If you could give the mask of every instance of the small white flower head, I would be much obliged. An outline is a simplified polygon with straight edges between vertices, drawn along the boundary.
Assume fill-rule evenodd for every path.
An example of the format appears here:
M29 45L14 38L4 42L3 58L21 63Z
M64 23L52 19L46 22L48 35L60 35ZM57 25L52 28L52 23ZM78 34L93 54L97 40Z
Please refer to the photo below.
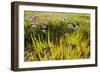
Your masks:
M78 29L78 24L76 23L70 23L69 25L68 23L68 28L74 29Z
M32 23L30 28L33 30L37 27L36 26L34 23Z
M40 30L44 33L47 31L45 30Z
M68 24L68 28L73 28L73 24L69 23L71 24Z
M45 29L46 27L46 25L43 25L42 28Z
M31 28L36 28L36 25L34 24L32 24Z

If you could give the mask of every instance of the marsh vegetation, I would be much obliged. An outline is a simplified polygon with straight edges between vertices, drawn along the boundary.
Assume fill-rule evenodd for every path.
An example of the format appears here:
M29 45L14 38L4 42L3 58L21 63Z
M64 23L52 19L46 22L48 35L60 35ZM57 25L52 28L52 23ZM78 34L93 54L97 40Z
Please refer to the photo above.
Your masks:
M25 11L24 14L24 41L25 39L24 45L25 49L24 50L24 61L40 61L57 60L64 60L81 59L85 59L90 57L90 16L89 14L71 13L66 13L48 12L39 12Z

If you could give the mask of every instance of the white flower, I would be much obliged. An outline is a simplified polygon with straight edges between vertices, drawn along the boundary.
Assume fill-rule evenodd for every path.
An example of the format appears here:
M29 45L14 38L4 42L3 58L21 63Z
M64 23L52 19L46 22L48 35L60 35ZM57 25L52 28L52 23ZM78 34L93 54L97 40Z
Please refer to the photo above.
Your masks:
M34 30L36 27L35 23L34 25L33 23L30 28L32 30Z
M44 33L47 31L45 30L40 30Z
M73 24L68 24L69 29L70 28L73 28Z
M75 23L70 23L69 25L68 23L68 28L74 29L78 29L78 25Z
M43 25L42 28L45 29L46 27L46 25Z

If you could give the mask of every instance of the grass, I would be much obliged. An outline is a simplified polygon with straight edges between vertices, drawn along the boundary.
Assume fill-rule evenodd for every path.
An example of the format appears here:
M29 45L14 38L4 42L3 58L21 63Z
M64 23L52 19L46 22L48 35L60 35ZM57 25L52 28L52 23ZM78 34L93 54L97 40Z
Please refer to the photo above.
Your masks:
M54 60L58 60L81 59L85 59L90 57L90 16L89 14L85 14L69 13L61 13L43 12L37 12L25 11L24 14L24 29L25 45L25 49L24 60L27 61L43 61ZM70 26L73 25L73 28ZM31 26L33 25L34 27Z

